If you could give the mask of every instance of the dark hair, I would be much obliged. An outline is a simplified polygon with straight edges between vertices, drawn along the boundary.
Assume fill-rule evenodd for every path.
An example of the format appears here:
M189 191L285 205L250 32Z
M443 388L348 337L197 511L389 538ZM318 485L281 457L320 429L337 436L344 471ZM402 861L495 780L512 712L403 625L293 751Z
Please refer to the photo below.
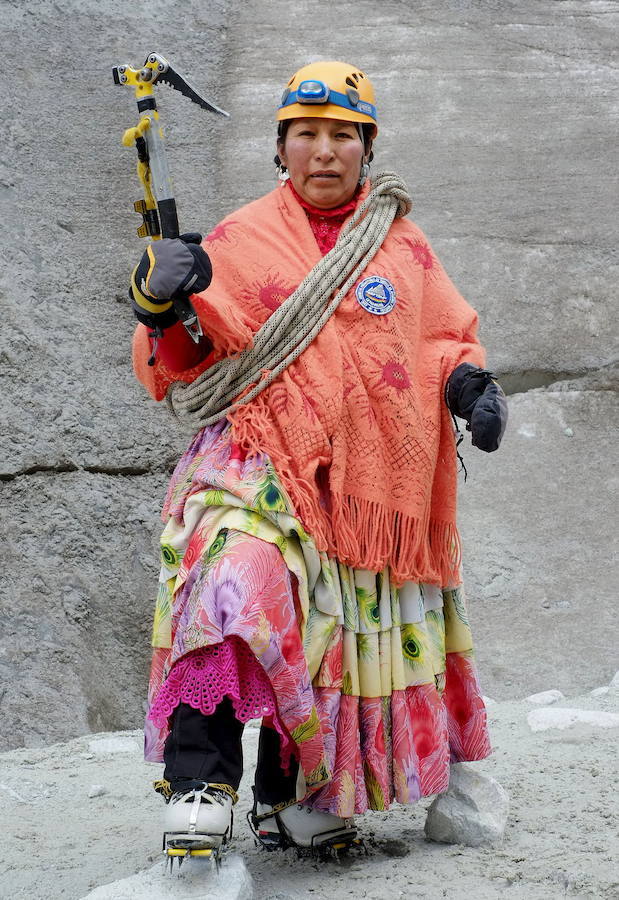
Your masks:
M366 154L371 146L374 136L376 130L376 126L370 123L362 123L362 130ZM370 150L368 161L372 162L374 155L372 150Z

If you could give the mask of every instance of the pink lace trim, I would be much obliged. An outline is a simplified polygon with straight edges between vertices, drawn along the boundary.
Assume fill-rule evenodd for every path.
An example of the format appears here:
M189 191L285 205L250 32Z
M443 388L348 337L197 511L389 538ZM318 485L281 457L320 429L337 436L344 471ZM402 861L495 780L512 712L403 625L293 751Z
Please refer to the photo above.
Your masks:
M164 727L176 707L182 702L200 710L205 715L212 715L225 696L231 699L237 719L244 723L253 718L271 719L264 724L273 726L280 736L280 756L283 769L288 771L291 757L297 748L280 719L273 689L267 675L246 643L239 638L228 637L222 643L198 649L187 654L174 664L149 710L148 717L160 728Z

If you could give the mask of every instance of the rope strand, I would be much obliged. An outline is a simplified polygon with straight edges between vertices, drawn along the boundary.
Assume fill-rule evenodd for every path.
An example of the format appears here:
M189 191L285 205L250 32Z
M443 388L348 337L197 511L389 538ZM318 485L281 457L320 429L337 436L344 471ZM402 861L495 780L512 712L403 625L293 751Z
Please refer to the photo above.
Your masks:
M334 248L319 261L289 298L271 315L254 336L253 346L233 358L222 359L189 384L178 382L171 384L166 400L176 416L196 427L211 425L255 398L295 361L319 333L382 244L394 219L408 214L413 206L405 183L395 173L381 173L373 180L371 191L343 229Z

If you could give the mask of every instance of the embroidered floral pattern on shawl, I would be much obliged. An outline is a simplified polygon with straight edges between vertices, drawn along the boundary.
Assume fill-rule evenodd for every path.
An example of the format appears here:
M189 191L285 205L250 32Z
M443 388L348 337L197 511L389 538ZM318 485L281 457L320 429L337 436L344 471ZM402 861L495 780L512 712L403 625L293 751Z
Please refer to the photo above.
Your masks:
M452 582L459 569L459 540L456 525L456 461L452 423L442 395L448 374L464 359L482 365L485 357L476 337L477 315L456 291L419 228L407 219L395 220L383 244L364 273L387 278L396 290L396 305L387 316L375 316L360 308L353 288L309 348L259 397L230 416L237 442L249 454L267 453L292 501L296 515L319 549L351 566L379 571L389 565L391 579L398 584L411 579L440 585ZM305 212L288 189L277 189L227 218L207 243L215 274L210 289L194 298L204 326L220 358L251 346L252 336L284 296L291 293L320 258L320 251ZM135 370L157 399L163 398L171 379L158 365L148 370L145 330L136 331ZM328 503L321 502L321 482L328 494ZM196 373L183 373L176 379L190 380ZM262 295L270 284L267 303Z

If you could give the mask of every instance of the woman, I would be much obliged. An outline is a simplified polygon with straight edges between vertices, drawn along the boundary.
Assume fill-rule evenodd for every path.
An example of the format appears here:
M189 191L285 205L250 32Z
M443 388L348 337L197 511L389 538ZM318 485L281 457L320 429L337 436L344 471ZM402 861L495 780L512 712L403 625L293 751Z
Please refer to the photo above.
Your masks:
M217 847L231 836L231 810L242 773L241 735L244 721L262 716L252 824L266 847L346 845L357 839L353 815L447 790L450 761L483 759L490 750L459 573L459 541L455 523L456 451L453 414L465 418L475 445L489 451L497 448L507 420L503 393L483 366L485 356L476 338L477 316L454 289L419 228L402 216L411 208L404 185L393 175L367 179L377 127L373 89L367 76L354 66L336 62L307 65L290 79L277 114L279 188L225 218L199 247L194 236L152 244L134 273L132 291L138 324L134 345L135 372L156 400L167 397L176 413L202 426L174 472L164 507L160 588L153 634L154 651L146 732L146 758L167 764L159 789L167 798L166 847ZM190 292L205 335L194 345L173 313L170 297Z

